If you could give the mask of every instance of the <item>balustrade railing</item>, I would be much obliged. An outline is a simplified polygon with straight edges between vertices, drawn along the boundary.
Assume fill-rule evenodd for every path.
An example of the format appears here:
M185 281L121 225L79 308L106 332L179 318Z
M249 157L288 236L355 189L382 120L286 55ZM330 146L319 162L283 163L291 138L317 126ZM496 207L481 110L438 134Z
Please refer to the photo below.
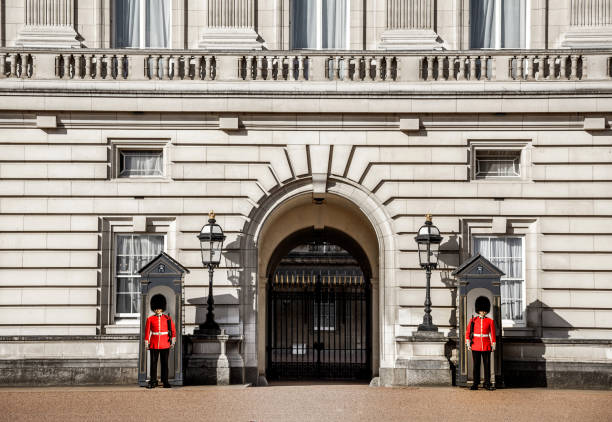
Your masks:
M310 72L310 60L308 56L296 55L283 55L271 54L269 55L250 55L240 57L238 61L238 78L244 80L253 80L296 81L309 80L311 77Z
M43 80L145 81L154 80L227 82L232 81L316 81L351 82L355 83L376 82L398 83L405 82L439 82L554 81L608 80L612 78L612 56L608 50L553 50L425 52L341 52L316 51L300 52L256 52L246 53L199 51L104 50L90 49L60 51L4 48L0 52L0 78L13 78Z
M10 53L0 53L0 77L5 78L31 78L34 73L34 58L32 54L26 53L12 52Z
M326 71L327 79L331 80L348 81L396 81L399 77L399 62L397 56L378 56L353 55L349 56L333 56L326 59Z
M496 58L488 54L480 55L428 55L422 58L419 62L419 73L422 80L429 81L438 81L442 80L446 81L453 80L470 81L479 80L490 80L495 79L495 68Z
M527 54L511 57L509 61L509 69L510 75L513 80L582 80L585 76L585 63L582 55L570 54Z

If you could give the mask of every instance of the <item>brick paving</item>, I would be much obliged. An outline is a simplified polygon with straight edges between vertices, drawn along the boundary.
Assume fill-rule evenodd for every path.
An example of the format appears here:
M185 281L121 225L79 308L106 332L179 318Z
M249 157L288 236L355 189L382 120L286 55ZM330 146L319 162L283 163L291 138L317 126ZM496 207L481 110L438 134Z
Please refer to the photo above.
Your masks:
M176 420L265 422L271 421L453 421L612 421L612 391L525 389L508 389L491 392L482 390L475 392L460 388L429 388L423 387L383 388L357 384L281 384L263 388L192 386L180 388L148 390L133 386L103 387L13 388L1 388L0 421L172 421Z

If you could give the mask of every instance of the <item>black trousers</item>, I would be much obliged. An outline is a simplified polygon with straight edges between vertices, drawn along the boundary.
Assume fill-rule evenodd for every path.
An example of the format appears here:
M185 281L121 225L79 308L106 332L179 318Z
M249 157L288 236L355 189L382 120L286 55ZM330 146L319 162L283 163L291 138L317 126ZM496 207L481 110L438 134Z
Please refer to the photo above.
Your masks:
M480 371L481 357L484 363L484 385L486 386L491 385L490 372L491 374L491 367L490 363L491 351L476 351L472 350L473 362L473 377L474 385L478 385L480 382Z
M150 360L151 365L150 368L150 382L155 383L157 382L157 365L158 359L161 355L161 379L163 384L168 384L168 365L169 349L150 349L151 354L150 355L151 359Z

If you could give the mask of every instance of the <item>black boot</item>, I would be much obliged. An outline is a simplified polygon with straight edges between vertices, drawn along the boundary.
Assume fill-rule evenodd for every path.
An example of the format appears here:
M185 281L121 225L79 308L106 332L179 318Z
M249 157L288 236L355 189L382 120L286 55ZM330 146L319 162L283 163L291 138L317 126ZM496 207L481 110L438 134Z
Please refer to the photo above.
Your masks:
M163 386L163 388L172 388L171 384L167 383L164 383Z
M478 384L473 384L470 388L470 390L478 390Z

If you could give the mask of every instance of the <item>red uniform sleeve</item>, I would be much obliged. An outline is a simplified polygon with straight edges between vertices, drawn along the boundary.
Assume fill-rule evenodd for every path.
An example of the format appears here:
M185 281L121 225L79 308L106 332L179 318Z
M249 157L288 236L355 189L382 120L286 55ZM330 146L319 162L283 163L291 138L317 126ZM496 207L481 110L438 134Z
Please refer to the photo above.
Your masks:
M466 333L465 340L468 341L470 340L470 333L472 318L471 318L468 323L466 330Z
M492 343L496 343L496 332L494 320L491 319L490 322L490 331L491 339Z
M150 322L148 317L145 324L145 341L150 341Z

